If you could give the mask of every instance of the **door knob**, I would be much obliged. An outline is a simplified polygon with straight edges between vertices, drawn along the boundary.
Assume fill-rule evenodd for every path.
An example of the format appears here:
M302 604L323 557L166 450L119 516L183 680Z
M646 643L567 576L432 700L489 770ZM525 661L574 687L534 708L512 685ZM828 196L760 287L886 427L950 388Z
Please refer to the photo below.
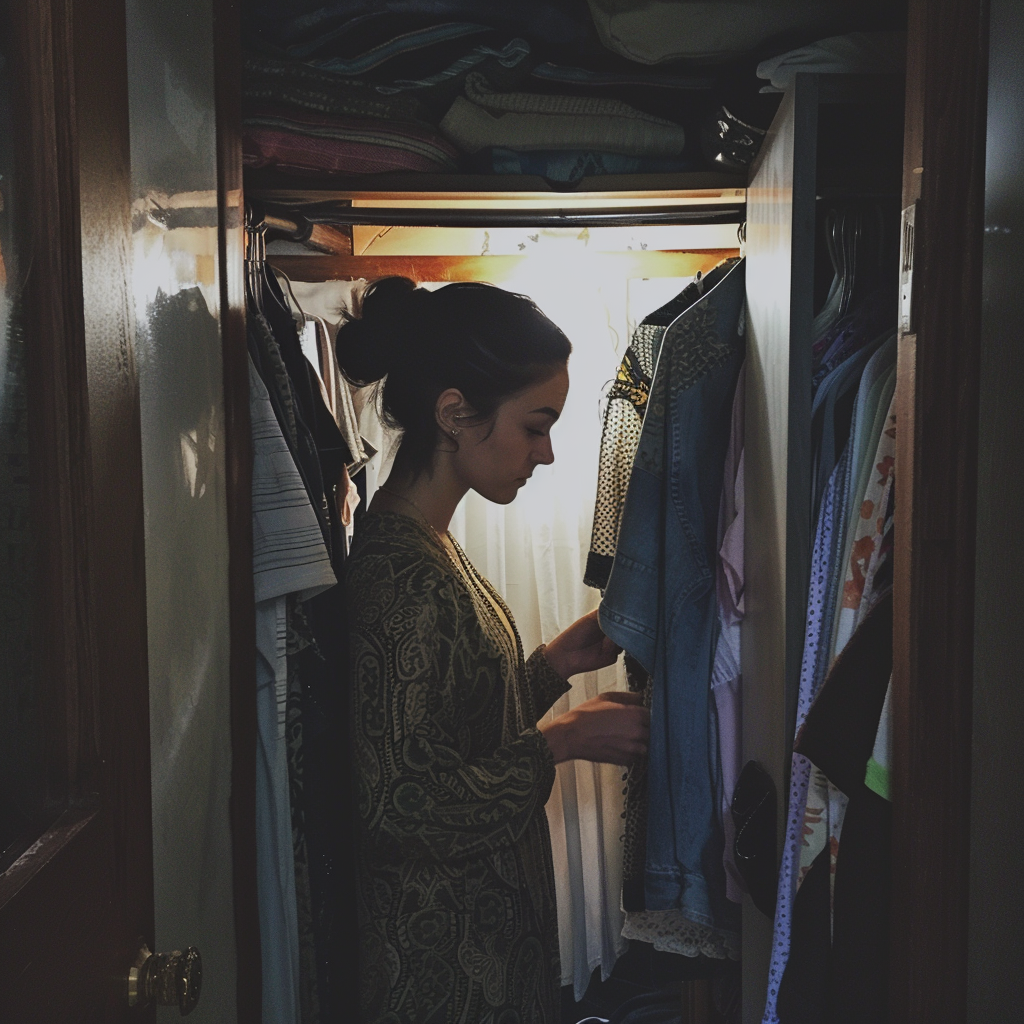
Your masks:
M143 1007L151 1005L178 1006L182 1017L191 1012L197 1004L201 993L202 963L198 949L190 946L183 952L179 950L170 953L154 954L143 944L135 963L128 972L128 1005Z

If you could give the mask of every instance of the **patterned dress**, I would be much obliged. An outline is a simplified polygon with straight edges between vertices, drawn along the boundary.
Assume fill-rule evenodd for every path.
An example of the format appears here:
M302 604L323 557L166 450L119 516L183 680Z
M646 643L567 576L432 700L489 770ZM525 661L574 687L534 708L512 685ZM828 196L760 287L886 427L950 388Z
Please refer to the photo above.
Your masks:
M568 687L538 650L526 661L509 609L456 545L447 553L427 526L414 518L390 512L368 512L361 520L346 568L354 678L353 751L358 803L361 1009L363 1024L557 1024L560 975L553 871L545 805L555 777L553 755L535 723Z

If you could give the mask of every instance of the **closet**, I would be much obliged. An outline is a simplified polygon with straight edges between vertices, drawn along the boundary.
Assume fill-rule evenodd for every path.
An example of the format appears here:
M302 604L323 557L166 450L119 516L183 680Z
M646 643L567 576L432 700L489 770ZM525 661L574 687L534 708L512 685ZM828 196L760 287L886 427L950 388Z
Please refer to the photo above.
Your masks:
M692 282L738 253L745 194L740 187L628 189L594 178L569 195L534 188L513 191L315 192L308 190L247 190L251 235L266 233L266 265L286 275L298 307L338 322L337 300L356 313L344 279L370 280L398 273L430 287L452 281L482 280L529 295L565 331L573 345L570 398L553 435L557 464L537 470L529 490L505 510L470 494L454 518L451 530L479 570L497 586L512 610L526 650L598 605L601 593L583 583L597 483L604 399L638 323ZM627 947L620 898L624 838L623 771L581 762L560 767L547 811L554 849L565 998L582 1001L593 975L607 975ZM681 927L663 929L662 960L679 960L677 988L685 973L708 975L727 966L726 945L705 950L712 958L698 964L697 951L712 942L694 925L689 937ZM359 424L378 453L356 478L365 504L386 475L394 441L364 405ZM627 686L620 667L581 677L552 711L556 715L610 687ZM336 234L318 240L353 254L302 254L289 237L306 235L313 217ZM738 955L739 934L728 940L732 957Z
M742 251L747 256L746 486L747 616L743 628L744 723L741 762L757 761L769 770L777 790L777 841L786 835L787 796L796 720L816 506L812 499L812 350L815 314L825 306L837 260L848 260L841 287L857 292L850 310L888 281L893 329L900 232L904 83L895 75L800 75L785 93L747 181L698 174L625 179L608 176L583 180L573 190L556 193L544 181L507 179L500 190L490 178L403 177L401 190L315 190L287 178L279 188L265 171L253 172L246 194L250 235L270 237L266 261L293 281L297 295L318 295L314 283L377 278L397 273L423 283L481 279L532 293L529 273L555 276L569 296L584 280L687 279ZM773 921L745 899L742 926L743 1021L760 1021L768 983ZM568 458L597 442L597 432L573 436ZM836 227L837 212L858 223L844 234ZM632 308L623 323L638 323L646 311ZM742 250L724 247L730 235L743 240ZM366 473L375 479L380 467L371 464ZM557 320L560 311L538 302Z
M13 1020L126 1019L127 971L145 965L144 950L202 949L205 981L195 1021L261 1020L254 807L256 736L250 405L245 316L246 221L277 239L266 259L299 285L399 272L428 283L477 278L495 268L512 279L528 255L367 250L367 235L410 227L488 231L548 230L553 235L647 230L712 241L659 242L655 251L602 253L623 280L684 280L742 249L747 265L747 599L743 757L765 765L777 791L777 843L783 841L813 532L810 341L813 318L827 299L833 270L826 243L830 209L877 208L899 245L904 298L898 350L892 794L894 810L890 1019L925 1024L964 1020L967 1003L969 817L977 485L978 372L988 7L951 0L909 3L907 87L887 77L801 76L787 90L750 173L672 171L600 176L558 186L529 174L403 173L316 181L242 169L242 12L237 0L86 0L9 4L18 155L19 239L6 271L24 285L34 534L40 556L34 579L33 668L45 723L48 801L29 846L0 866L0 1016ZM744 1024L761 1020L772 939L772 922L745 899L742 944Z
M587 178L567 194L521 187L492 188L487 178L411 181L409 190L371 191L261 187L261 173L246 193L253 229L279 241L270 243L267 262L297 284L379 278L396 272L420 282L483 280L529 291L527 264L539 261L543 273L557 274L567 294L580 287L576 273L608 279L690 278L740 251L721 248L698 251L691 241L725 223L744 243L750 331L746 375L746 599L749 609L743 628L744 721L741 762L758 761L770 770L777 792L777 836L783 838L806 619L813 525L811 472L812 320L825 301L832 268L828 255L829 213L850 210L863 217L871 239L840 240L859 251L859 300L889 277L893 327L899 242L902 135L902 81L894 76L803 75L785 93L745 188L682 175L675 183L651 179L658 188L616 187L615 178ZM767 985L772 922L746 899L742 927L743 1021L760 1021ZM566 248L557 263L547 262L539 232L590 231L591 255ZM601 232L615 226L637 232L630 252L602 252ZM460 239L462 255L443 255L445 233ZM658 245L641 242L646 226L656 226ZM632 309L627 318L637 324L645 311ZM308 239L305 245L287 246L288 239ZM588 445L586 436L576 436L572 445Z

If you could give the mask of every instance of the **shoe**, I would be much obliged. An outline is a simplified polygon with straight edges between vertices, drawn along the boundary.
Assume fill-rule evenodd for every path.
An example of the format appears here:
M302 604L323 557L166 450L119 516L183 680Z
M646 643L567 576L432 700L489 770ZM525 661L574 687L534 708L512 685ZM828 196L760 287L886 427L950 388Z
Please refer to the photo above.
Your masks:
M737 782L731 807L735 830L734 850L735 862L755 906L770 918L774 918L777 894L777 794L774 781L762 765L750 760L744 767Z

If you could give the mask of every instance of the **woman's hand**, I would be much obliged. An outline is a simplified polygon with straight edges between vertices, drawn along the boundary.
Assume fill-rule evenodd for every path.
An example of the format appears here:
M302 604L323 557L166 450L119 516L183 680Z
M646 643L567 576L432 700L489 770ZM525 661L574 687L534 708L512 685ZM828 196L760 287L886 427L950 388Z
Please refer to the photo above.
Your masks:
M552 668L564 679L580 673L594 671L613 664L622 650L601 631L596 610L582 617L555 637L545 648L544 654Z
M610 691L586 701L550 722L543 723L539 728L549 743L555 762L577 759L608 763L624 766L647 754L650 726L650 711L642 705L642 695L637 693Z

